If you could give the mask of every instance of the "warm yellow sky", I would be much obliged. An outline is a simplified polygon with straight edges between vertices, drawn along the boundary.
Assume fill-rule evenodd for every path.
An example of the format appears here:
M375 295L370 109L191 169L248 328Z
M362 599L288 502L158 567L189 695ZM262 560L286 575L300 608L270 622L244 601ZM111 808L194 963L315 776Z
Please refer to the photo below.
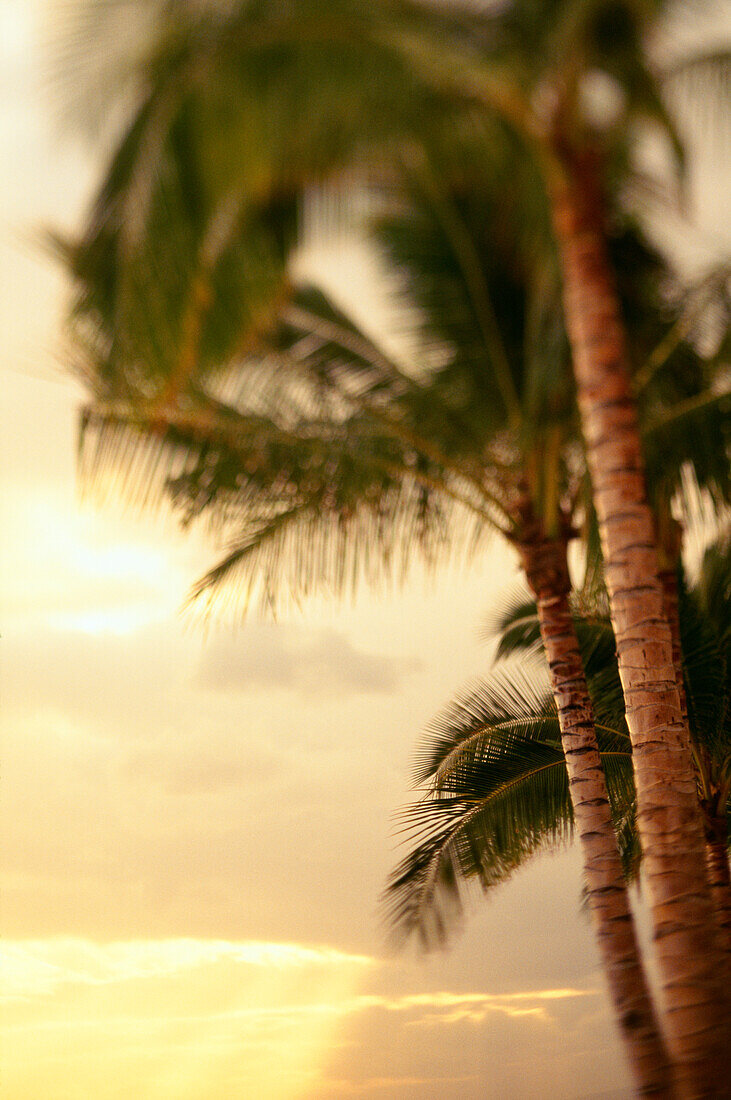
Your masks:
M237 631L213 629L206 638L178 613L187 589L212 558L203 536L183 536L166 522L78 506L74 475L74 430L80 395L56 365L63 284L31 240L40 224L74 225L94 173L88 154L58 131L41 78L52 3L0 0L0 147L4 152L0 214L0 329L3 333L2 386L2 793L4 977L3 1097L7 1100L173 1100L375 1098L386 1100L522 1100L625 1095L627 1079L605 999L589 928L579 911L580 874L575 852L538 861L476 912L450 953L426 959L386 957L376 900L396 857L392 815L407 799L409 763L418 732L464 680L488 666L476 636L490 602L514 577L513 563L501 548L471 570L447 570L432 582L414 578L402 593L366 594L345 608L320 600L276 624L253 619Z

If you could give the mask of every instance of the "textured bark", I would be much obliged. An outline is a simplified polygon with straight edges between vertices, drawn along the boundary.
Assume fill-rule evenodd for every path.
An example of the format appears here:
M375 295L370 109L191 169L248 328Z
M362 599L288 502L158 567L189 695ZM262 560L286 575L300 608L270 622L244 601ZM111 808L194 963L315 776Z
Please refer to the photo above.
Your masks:
M706 864L709 884L719 924L723 934L727 951L731 954L731 876L729 867L728 844L728 829L726 815L716 806L712 808L705 806Z
M686 725L688 720L687 701L685 689L680 628L679 607L679 597L676 567L671 568L662 568L659 572L659 577L663 593L664 606L671 637L671 650L679 696L682 716Z
M617 296L612 281L592 163L563 154L563 172L553 180L552 210L563 275L565 319L572 349L579 407L601 536L606 579L632 746L638 805L638 819L659 971L662 983L668 1040L682 1096L718 1098L729 1095L729 1011L722 981L723 953L710 899L705 870L705 846L686 723L683 719L673 663L672 645L658 572L652 515L646 500L640 438L625 358L624 335Z
M704 832L707 875L711 898L727 955L726 965L727 985L731 980L731 879L729 874L727 822L724 810L725 798L719 798L719 790L714 784L712 762L701 746L696 746L696 752L700 754L700 766L706 775L705 786L701 777L697 772ZM686 720L688 716L684 678L680 627L678 582L676 568L663 569L659 572L664 595L664 604L671 633L673 659L680 696L681 708Z
M558 712L575 823L581 846L588 897L598 942L617 1019L639 1095L669 1097L674 1095L668 1057L655 1013L638 946L635 928L612 820L607 788L597 743L592 707L568 597L570 590L565 538L545 539L533 521L524 514L519 549L529 585L536 596L540 628Z

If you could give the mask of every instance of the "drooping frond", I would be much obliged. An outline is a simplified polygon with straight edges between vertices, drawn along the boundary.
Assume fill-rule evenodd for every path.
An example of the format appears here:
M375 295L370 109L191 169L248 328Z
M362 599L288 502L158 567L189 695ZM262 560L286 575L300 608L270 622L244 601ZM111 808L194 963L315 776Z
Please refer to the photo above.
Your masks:
M685 690L689 722L695 741L703 745L707 752L719 760L731 753L731 731L728 720L729 694L731 679L727 665L727 655L723 651L721 642L708 617L704 614L694 593L681 590L681 633Z
M554 420L559 420L570 391L566 338L559 324L557 344L541 327L548 312L556 319L559 289L557 274L551 286L547 275L552 262L541 220L543 212L535 193L531 199L538 209L538 227L517 248L506 228L509 221L513 233L526 234L529 221L520 221L504 193L500 204L490 197L495 169L484 165L471 166L474 179L450 181L450 169L437 159L434 165L426 154L407 165L403 184L393 190L391 207L378 221L374 235L389 264L398 272L409 319L420 318L419 342L440 364L433 372L447 400L459 414L464 444L475 450L499 427L516 427L515 419L525 403L534 404L539 362L550 359L547 375L553 383ZM534 414L530 426L539 431L540 418ZM539 315L537 304L542 303L545 311Z
M693 589L694 594L702 613L709 621L723 648L727 648L731 642L731 530L727 526L716 541L706 548Z
M731 777L731 539L727 530L705 551L695 584L689 589L681 576L679 606L683 665L690 727L694 741L705 749L718 777Z
M670 323L634 375L633 386L636 392L641 392L655 379L659 372L668 371L664 387L686 387L680 391L670 388L670 394L675 397L690 396L687 387L698 388L697 373L702 372L706 385L712 379L728 356L724 343L731 317L730 269L728 264L715 265L699 279L674 291L678 300L669 319ZM703 359L692 361L682 358L689 348L704 350ZM659 393L667 398L668 388L661 388Z
M416 777L426 788L422 798L404 813L404 827L411 850L390 877L384 899L388 918L398 940L416 934L426 946L443 941L452 930L473 887L485 892L505 882L532 854L558 846L571 837L573 819L557 715L551 695L523 671L503 668L462 694L433 722L420 749ZM629 744L612 731L597 732L615 818L624 832L628 871L633 865L633 790Z
M113 476L112 487L149 504L162 492L187 522L204 515L215 521L219 536L229 544L224 559L200 581L194 592L208 602L234 595L236 605L244 609L257 594L269 607L302 596L316 587L332 593L354 590L360 583L400 578L414 559L431 564L446 557L476 551L492 529L476 503L471 506L436 470L405 462L400 441L378 430L368 418L352 417L326 423L309 420L289 429L262 415L243 415L232 410L227 422L219 408L212 420L203 407L157 419L155 431L141 430L133 418L98 412L86 416L82 465L89 481L106 487L105 477Z
M539 743L520 744L515 739L483 784L479 784L479 768L457 793L445 793L413 805L406 818L413 849L391 875L384 900L388 919L398 940L417 933L425 947L445 939L455 916L461 915L466 893L472 884L486 890L503 883L537 848L555 846L570 837L571 823L566 772L561 753Z
M417 484L401 480L396 485L387 477L369 502L357 505L352 514L319 493L259 521L251 519L247 525L239 524L223 559L196 584L191 593L193 600L204 599L203 611L231 605L243 612L257 598L272 611L316 590L334 595L354 593L363 582L373 586L392 580L401 580L417 560L432 568L437 561L477 548L488 533L486 527L463 509L458 519L459 508L441 505ZM464 528L463 538L455 540L450 529L461 522Z
M430 725L418 756L414 777L418 785L430 781L441 790L443 778L453 775L461 757L473 762L484 752L490 753L490 737L501 735L504 739L516 734L527 740L550 741L555 747L559 739L558 721L553 700L539 680L524 669L496 670L490 680L480 682L457 697Z
M652 496L659 499L670 499L675 492L679 503L682 507L686 500L681 492L684 470L692 470L695 482L703 488L717 506L728 505L731 500L731 468L729 461L731 454L731 392L727 390L720 392L707 392L656 412L646 420L643 432L643 439L649 489Z

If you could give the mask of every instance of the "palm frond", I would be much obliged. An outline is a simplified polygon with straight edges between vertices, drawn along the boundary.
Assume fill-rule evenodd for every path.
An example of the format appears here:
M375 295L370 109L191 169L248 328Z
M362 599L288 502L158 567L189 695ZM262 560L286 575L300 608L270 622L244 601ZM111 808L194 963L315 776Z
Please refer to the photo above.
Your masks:
M486 639L497 638L496 660L500 660L519 654L529 658L543 658L543 648L536 605L522 586L510 593L494 608L487 619L483 635ZM616 651L614 638L606 605L601 601L593 601L591 606L580 596L574 596L572 600L574 615L574 622L585 671L589 681L597 674L615 663Z
M648 484L651 494L662 499L663 494L669 498L682 484L685 471L691 470L697 484L703 488L717 506L727 505L731 499L731 473L729 465L731 446L729 431L731 404L731 392L708 392L688 399L648 417L643 428L643 438ZM686 500L681 491L677 498L682 506Z
M685 687L688 715L694 742L703 746L714 758L722 759L731 749L731 742L725 719L729 703L728 694L731 682L718 637L691 593L681 591L681 633Z
M727 42L720 45L686 53L662 68L659 77L665 96L674 110L692 126L696 136L700 135L707 140L715 139L721 149L728 136L728 114L727 107L731 90L731 48Z
M720 776L726 770L731 753L731 541L726 531L705 551L695 586L689 590L681 582L679 608L685 682L690 724L694 741L705 748Z
M729 281L731 270L728 264L715 265L698 280L684 288L674 317L670 326L633 377L633 386L637 392L642 391L654 378L658 372L669 366L676 367L675 354L689 345L708 344L709 339L718 346L715 329L721 334L727 330L729 318ZM684 364L685 368L680 375L687 374L688 366Z
M551 695L523 670L502 668L461 694L433 721L420 747L416 771L416 782L427 785L421 800L404 811L403 826L412 849L391 875L384 897L387 915L398 941L415 933L426 947L444 941L459 919L473 886L487 892L503 883L534 854L570 840L574 822L556 709ZM601 728L597 731L615 821L620 832L628 875L636 872L637 847L634 826L634 792L629 741L613 730Z
M469 761L471 767L484 753L489 755L493 742L500 742L502 752L511 737L550 743L555 749L560 739L556 709L552 698L539 678L524 669L496 670L488 681L481 681L459 695L430 725L419 752L414 777L417 783L432 782L439 790L458 770L462 759Z
M486 618L481 633L482 639L486 641L497 639L496 659L500 660L519 653L529 656L542 655L542 645L535 601L527 592L525 586L521 585L510 591L497 602Z
M570 838L571 824L567 777L562 755L536 743L527 780L507 779L483 794L447 795L414 805L408 817L416 846L391 875L384 897L387 917L398 941L416 933L425 946L444 941L456 916L461 915L466 891L473 882L485 891L505 882L524 861L541 847L556 846Z
M524 326L528 308L525 289L527 272L541 266L533 253L532 261L510 249L498 227L511 215L490 200L488 186L481 187L479 177L468 186L457 183L449 188L449 174L437 184L435 171L426 158L407 168L406 183L395 192L391 210L379 219L374 231L377 244L400 277L407 318L420 318L419 344L444 363L433 371L435 383L439 378L445 399L457 414L463 446L477 450L497 427L509 425L518 408L526 375ZM568 366L565 358L563 364L554 362L554 380Z
M727 528L716 541L706 548L693 591L702 613L706 617L724 649L731 643L731 533Z

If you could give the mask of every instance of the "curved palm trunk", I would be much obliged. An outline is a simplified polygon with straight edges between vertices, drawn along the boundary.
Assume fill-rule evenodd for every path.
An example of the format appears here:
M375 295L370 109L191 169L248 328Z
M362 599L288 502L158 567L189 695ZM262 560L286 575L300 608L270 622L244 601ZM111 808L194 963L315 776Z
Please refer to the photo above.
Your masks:
M699 781L707 788L702 791L700 802L704 828L707 877L712 901L723 937L727 953L727 976L731 978L731 876L729 872L727 822L723 811L725 799L719 799L717 790L708 790L712 783L699 777ZM671 633L673 659L683 715L687 722L687 701L684 683L680 626L678 582L676 568L660 570L660 579L663 590L665 607ZM695 751L702 755L698 766L707 778L711 770L707 756L702 748L697 746Z
M623 328L606 249L593 167L567 157L562 177L554 181L550 200L563 275L565 319L572 349L579 406L603 548L605 572L632 745L638 805L638 818L660 975L664 993L668 1037L682 1096L716 1098L728 1095L728 1013L722 981L723 954L711 904L704 865L705 847L686 724L683 720L673 664L671 639L659 580L652 515L646 500L639 430L625 360Z
M570 584L567 563L565 538L547 539L525 508L518 547L527 579L536 598L540 629L557 707L575 822L581 843L588 896L604 968L632 1072L641 1096L673 1096L668 1058L655 1013L641 958L611 815L609 799L596 738L593 714L569 600Z

